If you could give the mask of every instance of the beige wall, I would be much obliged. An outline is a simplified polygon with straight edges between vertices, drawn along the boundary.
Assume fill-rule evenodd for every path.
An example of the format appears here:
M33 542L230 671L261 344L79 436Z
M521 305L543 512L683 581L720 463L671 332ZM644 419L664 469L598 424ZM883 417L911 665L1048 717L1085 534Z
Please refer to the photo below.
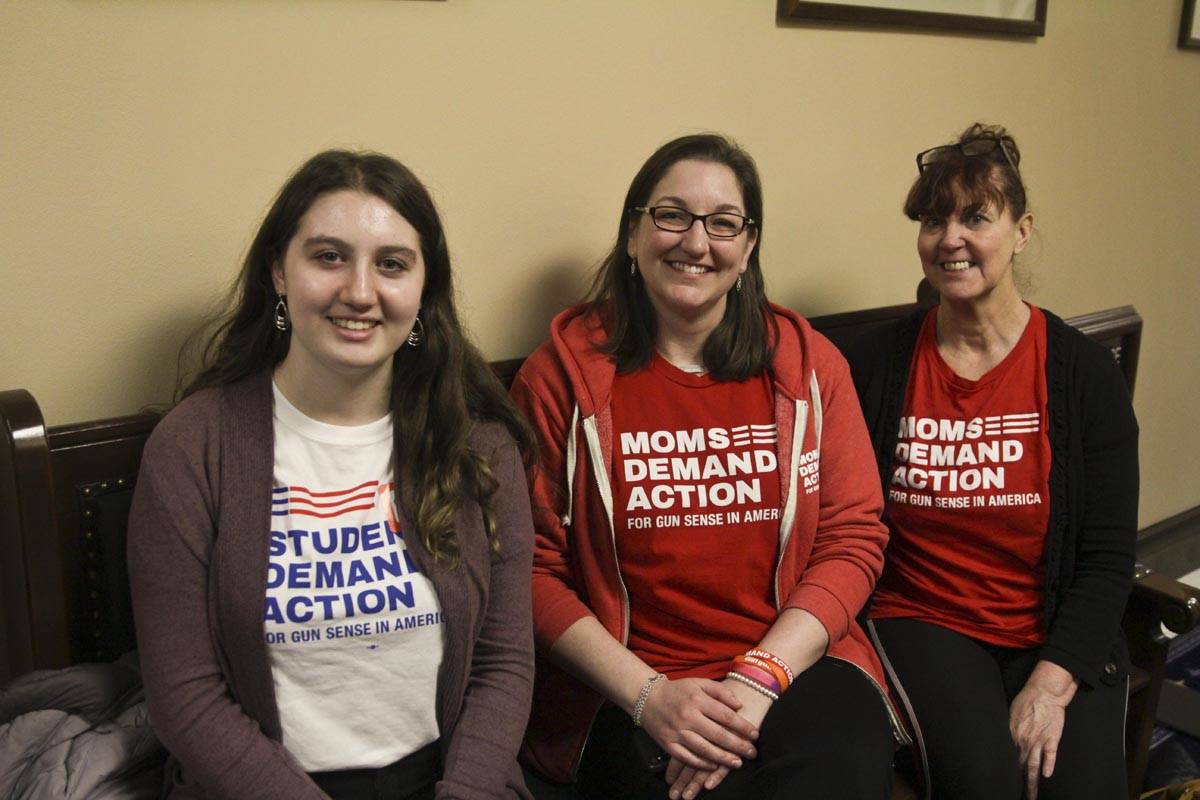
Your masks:
M908 301L919 276L912 225L898 213L918 149L939 143L976 118L1006 123L1018 135L1041 235L1028 264L1036 282L1031 298L1067 316L1132 302L1146 319L1136 405L1143 429L1143 525L1200 503L1200 317L1194 308L1200 296L1200 53L1175 49L1181 0L1052 0L1046 36L1033 40L815 26L777 27L773 0L302 0L282 1L7 0L0 7L0 387L32 389L51 424L127 412L171 396L177 347L231 277L265 206L288 172L315 151L330 146L371 147L399 156L430 184L446 217L465 316L491 358L523 355L538 341L552 312L584 289L590 267L608 244L629 178L653 147L679 133L715 128L738 137L758 159L766 185L765 269L772 298L811 314Z

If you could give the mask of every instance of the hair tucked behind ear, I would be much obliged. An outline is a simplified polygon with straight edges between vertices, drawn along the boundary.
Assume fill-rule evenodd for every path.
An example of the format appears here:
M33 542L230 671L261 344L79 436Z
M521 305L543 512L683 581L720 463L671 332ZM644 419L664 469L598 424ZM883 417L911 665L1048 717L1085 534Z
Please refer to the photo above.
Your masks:
M426 338L419 347L402 346L395 355L391 403L394 429L394 457L405 485L400 498L423 545L439 560L455 568L460 561L461 548L456 535L456 516L469 498L479 504L492 548L499 544L492 504L499 483L488 462L493 453L477 451L471 444L471 433L479 424L500 423L511 435L529 463L535 443L529 427L512 406L502 385L464 333L455 309L450 260L439 215L429 193L412 172L394 159L377 153L328 150L313 157L290 178L272 204L249 249L224 313L202 349L200 372L181 393L182 398L204 388L226 385L278 365L287 354L291 332L277 330L272 321L276 300L270 269L282 257L302 218L319 196L339 190L361 191L386 201L419 232L425 272L420 314Z

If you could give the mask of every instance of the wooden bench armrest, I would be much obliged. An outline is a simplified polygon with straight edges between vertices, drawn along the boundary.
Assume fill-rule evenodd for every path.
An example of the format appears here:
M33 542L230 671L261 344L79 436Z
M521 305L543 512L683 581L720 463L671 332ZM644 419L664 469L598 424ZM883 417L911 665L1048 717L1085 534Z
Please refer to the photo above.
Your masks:
M1174 633L1179 634L1187 633L1200 624L1200 590L1182 583L1163 574L1138 565L1129 604L1131 613L1138 607L1147 612L1151 620L1161 624Z
M27 390L0 391L0 597L3 601L0 620L0 682L49 663L56 666L66 658L66 622L59 605L38 603L38 591L63 593L61 561L54 530L51 460L44 421L38 404ZM45 646L39 635L48 631L62 643L50 642Z
M1139 797L1142 790L1165 672L1170 641L1164 633L1164 628L1180 635L1195 629L1200 621L1200 591L1139 564L1135 571L1134 582L1123 620L1123 628L1134 668L1131 677L1126 733L1126 748L1130 798Z

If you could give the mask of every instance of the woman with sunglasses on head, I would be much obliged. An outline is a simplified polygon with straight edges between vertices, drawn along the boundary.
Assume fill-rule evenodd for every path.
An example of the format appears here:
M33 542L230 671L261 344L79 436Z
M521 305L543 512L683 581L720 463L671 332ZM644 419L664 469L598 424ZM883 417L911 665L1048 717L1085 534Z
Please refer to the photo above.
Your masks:
M281 189L250 247L237 285L235 302L207 347L204 367L147 442L129 522L129 562L140 656L153 728L171 754L166 793L172 798L399 798L403 799L528 797L516 758L528 711L532 676L529 576L533 528L519 447L531 446L531 433L458 323L443 227L428 191L406 167L381 154L327 151L310 159Z
M524 753L535 796L556 797L548 783L574 784L585 798L887 798L891 779L892 719L879 663L855 619L881 568L885 535L870 449L846 364L831 344L794 313L766 302L759 262L763 225L761 184L753 161L741 147L718 135L695 135L672 140L652 155L633 179L620 215L615 243L600 269L589 301L556 316L549 340L524 363L511 391L539 435L540 462L531 473L536 533L533 580L535 635L541 657Z
M996 800L1127 797L1122 738L1129 663L1119 627L1132 577L1138 494L1137 428L1125 382L1110 353L1050 313L1022 301L1014 279L1014 258L1026 247L1033 229L1015 141L1003 128L974 124L955 143L922 152L904 211L919 224L917 249L926 278L940 297L940 305L866 336L851 349L850 361L876 451L891 536L884 572L871 603L871 625L900 695L910 706L923 746L933 797Z

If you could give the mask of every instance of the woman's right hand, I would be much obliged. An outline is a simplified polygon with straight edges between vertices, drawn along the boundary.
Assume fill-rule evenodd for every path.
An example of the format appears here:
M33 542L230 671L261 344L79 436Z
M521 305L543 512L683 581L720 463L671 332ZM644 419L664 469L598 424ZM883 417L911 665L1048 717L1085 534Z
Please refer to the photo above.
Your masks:
M718 682L696 678L684 679L660 681L651 691L644 706L642 720L644 729L669 755L688 766L704 770L712 770L722 765L735 769L741 767L743 758L755 758L756 751L753 743L758 735L758 728L737 713L743 704L730 689Z
M731 766L723 764L710 771L685 766L677 760L672 760L668 766L665 777L670 787L668 795L669 800L693 800L703 791L712 791L728 776ZM731 691L742 701L738 715L755 727L761 725L773 702L763 695L743 684L727 677L719 684Z

